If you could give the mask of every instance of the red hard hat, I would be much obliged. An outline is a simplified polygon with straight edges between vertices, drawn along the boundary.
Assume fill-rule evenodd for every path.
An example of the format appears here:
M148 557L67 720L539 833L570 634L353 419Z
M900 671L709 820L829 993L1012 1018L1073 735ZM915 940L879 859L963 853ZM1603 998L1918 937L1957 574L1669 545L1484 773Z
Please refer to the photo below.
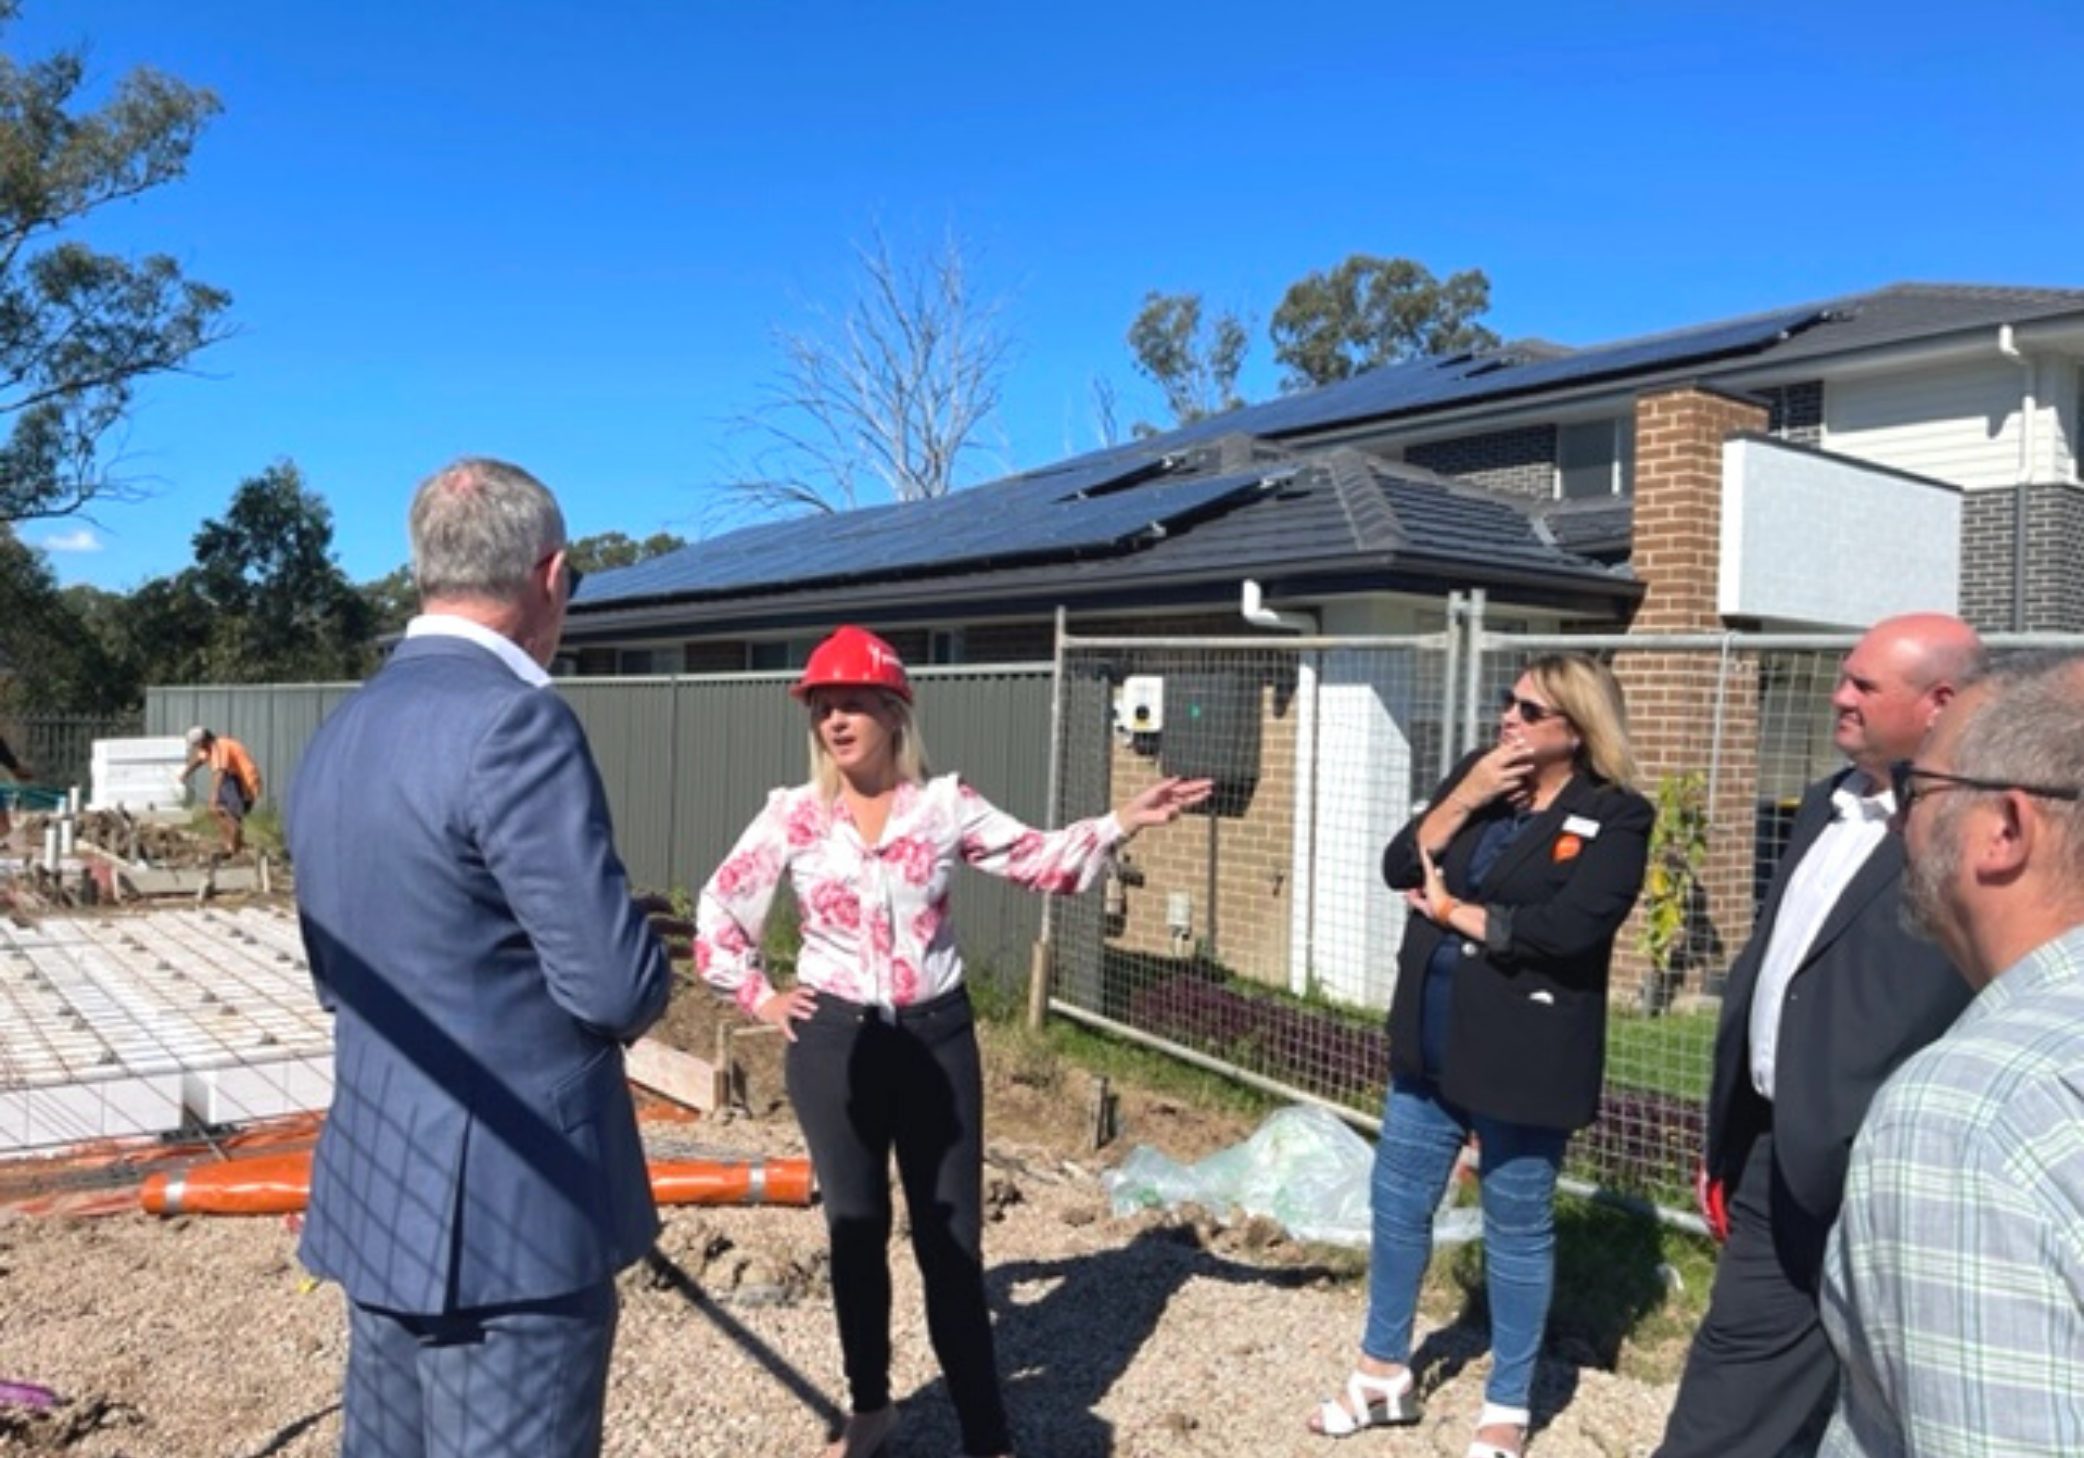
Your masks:
M855 625L841 626L811 653L800 679L790 688L791 695L803 699L812 689L829 686L861 686L885 689L910 704L913 696L903 661L884 639Z

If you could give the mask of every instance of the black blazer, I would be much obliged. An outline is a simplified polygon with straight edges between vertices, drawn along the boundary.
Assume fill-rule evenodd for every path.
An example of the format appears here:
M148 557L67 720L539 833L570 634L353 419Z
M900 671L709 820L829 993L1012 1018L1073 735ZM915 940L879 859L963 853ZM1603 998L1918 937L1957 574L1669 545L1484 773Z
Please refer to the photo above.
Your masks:
M1808 788L1754 932L1730 970L1717 1036L1706 1128L1706 1161L1709 1177L1734 1187L1757 1135L1771 1114L1775 1158L1787 1191L1803 1212L1825 1227L1838 1215L1852 1140L1877 1089L1903 1060L1944 1033L1969 1002L1972 990L1935 945L1906 930L1899 916L1904 858L1901 836L1892 830L1850 880L1792 977L1783 1001L1775 1062L1776 1096L1770 1109L1752 1087L1749 1030L1753 1000L1768 941L1793 874L1832 818L1831 794L1854 772L1848 769Z
M1643 796L1580 772L1491 866L1480 893L1469 885L1469 864L1484 824L1512 813L1502 802L1493 802L1466 821L1439 859L1449 892L1486 908L1490 923L1484 944L1461 939L1441 1080L1444 1096L1469 1111L1537 1127L1575 1131L1597 1116L1603 1075L1608 974L1614 937L1641 891L1654 812ZM1457 935L1414 913L1406 926L1388 1023L1392 1073L1420 1077L1420 1006L1428 961L1443 937ZM1383 878L1394 890L1418 887L1423 879L1417 836L1422 812L1403 828L1383 853ZM1485 750L1467 756L1434 793L1433 804L1451 792Z

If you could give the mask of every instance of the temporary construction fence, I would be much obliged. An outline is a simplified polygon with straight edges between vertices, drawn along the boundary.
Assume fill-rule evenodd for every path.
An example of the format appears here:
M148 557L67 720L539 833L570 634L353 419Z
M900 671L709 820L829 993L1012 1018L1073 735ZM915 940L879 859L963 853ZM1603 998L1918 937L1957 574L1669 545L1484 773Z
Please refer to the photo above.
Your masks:
M1388 637L1060 638L1055 799L1060 820L1095 812L1162 774L1212 778L1219 788L1205 809L1135 840L1104 897L1051 903L1045 930L1054 1011L1145 1042L1284 1096L1325 1104L1368 1126L1381 1110L1389 1064L1384 1024L1407 907L1380 877L1381 852L1464 752L1495 737L1498 702L1530 660L1549 651L1589 651L1610 662L1626 691L1642 789L1660 808L1644 897L1617 940L1609 1005L1606 1089L1600 1121L1573 1141L1568 1176L1583 1185L1650 1202L1688 1222L1722 978L1746 939L1805 785L1838 767L1829 700L1852 635L1544 636L1486 631L1480 597L1453 602L1445 632ZM1992 639L1992 646L2084 646L2084 639Z

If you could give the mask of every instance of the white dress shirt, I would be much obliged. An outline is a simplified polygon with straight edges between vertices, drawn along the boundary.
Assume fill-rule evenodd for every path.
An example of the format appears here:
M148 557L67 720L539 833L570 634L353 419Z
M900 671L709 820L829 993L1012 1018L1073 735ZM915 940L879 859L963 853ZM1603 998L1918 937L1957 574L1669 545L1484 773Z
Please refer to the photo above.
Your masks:
M1749 1026L1752 1080L1757 1093L1770 1101L1774 1095L1778 1035L1784 999L1816 936L1855 874L1882 842L1895 809L1893 793L1885 786L1876 787L1864 772L1855 772L1832 794L1834 817L1793 871L1771 930L1751 1008Z
M540 688L552 683L550 675L531 657L511 640L473 620L451 614L421 614L409 621L404 636L408 639L431 637L452 637L465 639L487 649L529 686Z

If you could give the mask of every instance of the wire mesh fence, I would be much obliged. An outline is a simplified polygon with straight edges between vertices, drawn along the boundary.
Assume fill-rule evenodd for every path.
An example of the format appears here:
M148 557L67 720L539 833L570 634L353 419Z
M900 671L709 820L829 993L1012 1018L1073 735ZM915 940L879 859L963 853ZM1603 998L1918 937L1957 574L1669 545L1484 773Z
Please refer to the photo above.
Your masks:
M1852 635L1605 638L1488 633L1473 622L1442 634L1394 638L1061 640L1056 809L1062 819L1098 812L1161 773L1211 777L1219 788L1206 810L1138 838L1104 897L1050 906L1054 1008L1287 1096L1324 1103L1365 1124L1380 1110L1389 1066L1385 1026L1406 910L1380 878L1381 852L1400 826L1421 809L1459 753L1495 736L1499 701L1533 657L1553 651L1590 651L1610 663L1626 692L1642 790L1659 808L1644 896L1617 939L1609 989L1606 1084L1600 1120L1573 1141L1568 1174L1579 1183L1646 1200L1687 1219L1721 993L1730 963L1745 944L1806 786L1839 768L1830 699Z

